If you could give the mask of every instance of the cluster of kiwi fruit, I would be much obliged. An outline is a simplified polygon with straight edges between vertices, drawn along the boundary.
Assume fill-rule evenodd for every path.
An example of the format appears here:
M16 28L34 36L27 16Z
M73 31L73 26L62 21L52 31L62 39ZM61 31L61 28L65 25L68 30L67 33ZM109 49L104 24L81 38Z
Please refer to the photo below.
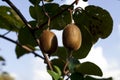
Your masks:
M79 49L81 45L82 41L81 31L80 30L75 24L71 23L72 24L68 24L67 27L66 25L63 31L62 37L63 43L63 44L67 49L75 51ZM39 39L40 41L40 45L41 51L45 53L50 54L54 53L57 49L58 45L57 37L56 36L53 32L48 29L47 30L43 30L43 31Z

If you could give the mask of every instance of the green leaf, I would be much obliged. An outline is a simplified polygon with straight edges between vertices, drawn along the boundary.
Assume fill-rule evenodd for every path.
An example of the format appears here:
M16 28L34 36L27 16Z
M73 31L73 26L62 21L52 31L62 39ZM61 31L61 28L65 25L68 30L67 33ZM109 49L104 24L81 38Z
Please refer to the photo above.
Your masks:
M53 65L54 71L60 75L61 77L62 73L59 67L55 65Z
M93 44L92 45L92 41L91 36L87 30L84 26L80 26L79 24L75 24L80 28L82 35L82 43L80 49L78 51L74 51L73 54L74 57L78 59L81 59L86 57L89 53Z
M50 28L53 29L61 30L65 27L66 23L63 18L66 17L64 14L56 15L59 13L61 12L61 7L60 9L59 4L53 3L48 3L50 4L45 4L45 7L46 11L50 17L51 18L53 19L50 21ZM56 16L57 15L57 17L54 18L54 16ZM55 11L56 11L56 12L55 13ZM63 16L65 17L62 17Z
M46 3L44 6L46 13L48 13L48 14L50 18L59 13L60 11L59 4L55 3Z
M89 62L86 62L82 63L76 67L76 71L82 74L93 75L100 76L104 75L103 74L101 70L96 64Z
M24 49L19 46L18 47L17 45L15 50L17 58L19 58L23 56L24 55L29 53L30 52Z
M90 24L89 25L91 26L87 26L90 31L91 32L93 36L100 36L98 37L105 39L103 38L107 38L111 33L113 28L113 21L111 16L107 10L101 8L101 7L90 5L91 6L87 6L85 9L87 16L89 16L90 20Z
M70 77L71 80L84 80L84 76L82 74L78 73L72 73Z
M63 12L63 10L67 8L69 5L64 5L60 6L56 14L60 13L62 14L58 15L57 16L57 17L51 21L51 28L54 29L60 30L64 29L64 28L66 25L71 23L71 15L69 11L67 10ZM73 5L72 7L69 8L73 9ZM61 13L61 12L62 12L63 13ZM54 16L55 16L55 15L54 14Z
M53 80L58 80L60 77L61 76L57 73L53 71L49 70L46 71L55 79Z
M29 0L29 2L30 2L34 5L39 5L40 1L43 1L41 0Z
M5 60L1 55L0 57L0 61L5 61Z
M24 24L20 18L14 11L14 10L9 7L5 6L0 6L0 28L12 31L18 32L20 28L24 26Z
M103 38L103 39L108 37L111 33L113 28L113 21L111 16L108 11L105 10L97 6L89 5L91 6L87 6L84 11L82 8L78 8L73 15L74 20L76 24L78 24L82 26L84 25L90 34L91 34L92 38L92 43L93 43L97 42L99 38Z
M58 47L56 52L51 55L52 56L56 56L64 60L66 60L67 56L67 53L65 48L63 47Z
M57 58L59 59L55 59L51 60L52 65L57 65L55 66L59 67L60 71L63 71L63 68L65 64L65 61L63 59ZM62 75L64 74L62 73L61 73ZM60 73L59 72L59 74L60 74Z
M47 13L49 14L50 18L52 18L51 22L50 23L50 28L53 29L61 30L64 29L64 28L66 25L71 23L71 16L69 11L67 10L63 12L64 8L65 10L67 6L68 7L70 5L65 5L59 6L58 4L52 3L48 3L50 4L46 4L45 7ZM73 7L74 6L70 7L73 8ZM55 11L57 12L54 12ZM61 13L61 14L60 15L60 13ZM59 14L59 15L58 16L58 14ZM55 17L54 18L54 16L55 16Z
M88 15L87 17L86 11L81 8L78 8L73 15L73 18L76 24L80 26L78 27L84 26L85 29L86 27L87 32L89 35L90 37L91 35L92 43L98 42L96 41L100 38L96 35L95 37L95 35L93 36L90 32L87 27L91 25L90 17Z
M75 67L79 64L81 63L76 59L74 58L70 58L69 61L68 67L70 72L72 73L75 72Z
M30 14L33 19L36 19L34 20L38 23L36 25L39 26L44 23L48 20L48 17L46 16L44 11L43 10L42 6L37 5L35 6L30 6L29 9ZM35 26L35 27L36 27L37 26Z
M37 44L32 34L28 29L27 27L23 27L25 28L21 28L18 35L18 39L19 43L23 46L27 46L29 48L28 51L18 46L16 46L16 51L15 49L17 57L18 58L24 55L25 54L30 53L30 52L35 50L35 46L37 46Z
M20 44L25 45L29 45L34 47L38 45L37 44L32 34L27 27L23 27L25 28L21 28L18 35L18 39Z
M38 23L35 25L39 26L47 22L49 18L47 17L49 16L51 20L50 23L50 29L54 29L61 30L68 24L71 23L71 16L69 11L67 10L63 12L61 11L63 10L70 5L65 5L59 6L59 4L53 3L47 3L43 6L39 6L39 5L34 6L30 6L29 11L32 18L36 20L35 21ZM47 26L48 27L47 23L46 25L43 26L46 27ZM74 6L70 7L73 8L73 7ZM48 16L46 14L47 12ZM43 9L44 7L44 11ZM62 14L59 14L60 13Z

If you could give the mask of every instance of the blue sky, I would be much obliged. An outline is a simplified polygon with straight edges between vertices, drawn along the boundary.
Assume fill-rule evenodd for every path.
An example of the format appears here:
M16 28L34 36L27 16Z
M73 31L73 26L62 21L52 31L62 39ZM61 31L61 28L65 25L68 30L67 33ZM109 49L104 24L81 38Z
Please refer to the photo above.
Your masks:
M84 5L90 4L93 5L93 4L101 7L109 11L113 19L114 23L113 31L111 35L106 39L100 39L93 47L90 53L86 59L85 59L81 61L85 61L89 60L95 63L101 67L104 73L104 77L113 76L114 78L114 80L120 80L120 77L117 76L120 76L120 62L119 64L120 58L119 59L120 55L120 14L119 16L120 12L119 10L120 6L120 1L118 0L89 0L89 2L88 3L84 3ZM30 54L24 56L19 59L16 59L15 50L14 52L15 46L16 45L12 43L0 38L0 55L1 55L6 58L7 63L6 67L2 68L5 70L11 73L16 79L17 80L51 80L49 75L45 72L45 65L44 65L42 60L38 58L35 58L34 55ZM29 14L28 12L29 8L29 4L28 0L11 0L19 9L27 19L28 20L30 20L31 19ZM15 40L17 39L15 33L11 33L6 36L8 36ZM64 3L68 3L71 1L75 1L73 0L57 0L61 3L66 2ZM1 1L3 0L0 0L0 5L8 5L4 2ZM57 37L60 37L61 36L61 32L57 32L56 30ZM0 28L0 34L1 34L7 31L4 30L1 30ZM59 45L62 45L61 39L59 38ZM44 72L44 76L43 74ZM41 79L40 77L41 75Z

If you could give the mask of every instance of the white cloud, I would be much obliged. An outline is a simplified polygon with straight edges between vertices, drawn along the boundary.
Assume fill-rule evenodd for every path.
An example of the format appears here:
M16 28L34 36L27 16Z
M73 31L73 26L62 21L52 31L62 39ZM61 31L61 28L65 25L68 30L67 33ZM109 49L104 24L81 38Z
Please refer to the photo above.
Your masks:
M82 62L86 61L90 61L96 64L102 68L102 69L106 69L108 66L108 64L104 56L103 57L103 52L102 47L92 47L91 51L90 52L86 58L81 60L83 61Z
M51 76L46 72L48 71L42 70L35 70L34 72L34 76L33 80L52 80Z
M33 80L52 80L50 75L47 73L46 68L46 64L45 66L44 61L39 58L35 58L33 61L33 65L34 63L33 68Z
M118 66L118 62L116 61L111 60L111 63L108 63L107 59L105 58L103 54L103 50L102 47L93 47L90 52L88 56L84 59L80 60L83 62L88 61L92 62L96 64L101 68L103 72L103 76L104 78L113 77L114 80L120 80L120 68Z
M62 32L64 31L60 30L62 31L52 30L56 35L58 40L58 44L59 46L63 46L62 39Z

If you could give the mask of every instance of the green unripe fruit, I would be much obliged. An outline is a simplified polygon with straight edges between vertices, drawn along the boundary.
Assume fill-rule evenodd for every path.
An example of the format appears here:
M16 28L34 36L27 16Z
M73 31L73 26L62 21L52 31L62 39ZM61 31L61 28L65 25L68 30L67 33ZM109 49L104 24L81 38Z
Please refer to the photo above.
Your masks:
M58 46L58 43L57 38L55 34L49 30L44 30L40 37L40 47L43 52L50 54L55 52Z
M82 37L80 29L74 24L68 24L63 31L63 38L62 36L63 41L63 45L67 48L71 50L75 50L75 51L79 49L81 45L82 41Z

